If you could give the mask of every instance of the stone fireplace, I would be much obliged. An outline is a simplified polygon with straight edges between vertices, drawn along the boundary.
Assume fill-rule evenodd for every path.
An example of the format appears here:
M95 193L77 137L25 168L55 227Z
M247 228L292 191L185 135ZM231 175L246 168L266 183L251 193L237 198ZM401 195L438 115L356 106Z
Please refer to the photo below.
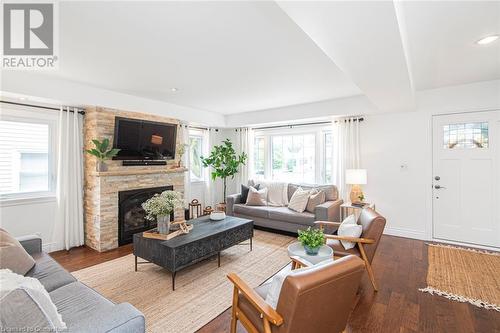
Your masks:
M131 193L147 192L152 189L172 187L177 191L184 193L184 173L188 170L175 167L177 159L169 161L166 166L123 166L121 161L107 161L109 171L97 172L95 167L96 159L87 155L85 159L84 213L85 219L85 244L98 251L106 251L117 247L127 242L135 230L152 227L151 225L137 226L133 226L139 221L130 219L131 224L127 228L127 235L124 243L119 239L122 231L119 226L120 217L120 200L124 198L124 194ZM177 120L153 115L95 107L88 107L86 111L84 126L85 150L93 147L91 140L95 138L99 139L108 138L113 142L114 126L114 120L116 116L179 124ZM180 208L173 213L173 220L184 220L184 208ZM137 202L144 199L137 197L131 201ZM130 214L139 214L139 211L131 211ZM181 133L178 129L178 140Z

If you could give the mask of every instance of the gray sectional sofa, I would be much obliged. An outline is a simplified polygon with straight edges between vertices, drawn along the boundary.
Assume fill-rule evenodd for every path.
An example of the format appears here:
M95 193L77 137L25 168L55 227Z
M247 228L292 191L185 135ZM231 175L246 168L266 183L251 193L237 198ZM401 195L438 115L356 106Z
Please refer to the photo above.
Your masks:
M42 240L36 236L27 236L18 238L21 244L34 259L37 264L25 275L38 279L48 292L67 326L67 332L117 332L145 332L145 319L143 314L130 304L126 303L115 304L84 284L78 281L68 272L47 254L42 251ZM11 331L36 332L47 326L45 317L37 309L36 305L21 291L15 291L3 298L0 303L1 330Z
M326 193L326 202L316 207L313 213L305 211L302 214L291 210L287 207L259 206L248 206L243 202L241 202L241 194L229 195L226 200L226 212L228 215L251 219L254 221L254 225L281 231L296 233L298 231L314 225L314 221L322 220L327 221L339 221L340 217L340 206L344 201L338 197L338 191L335 185L288 184L287 195L288 193L288 201L299 186L305 189L311 189L316 188L322 190Z

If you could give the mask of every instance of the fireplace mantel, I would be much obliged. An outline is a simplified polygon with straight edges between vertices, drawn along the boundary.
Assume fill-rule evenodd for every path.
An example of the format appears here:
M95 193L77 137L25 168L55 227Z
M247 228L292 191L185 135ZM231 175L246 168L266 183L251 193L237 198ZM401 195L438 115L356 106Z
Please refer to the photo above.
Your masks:
M158 174L181 173L188 171L188 169L183 167L178 168L160 169L142 169L138 170L133 167L128 167L132 169L126 169L116 170L101 172L92 172L91 175L98 177L118 176L137 175Z

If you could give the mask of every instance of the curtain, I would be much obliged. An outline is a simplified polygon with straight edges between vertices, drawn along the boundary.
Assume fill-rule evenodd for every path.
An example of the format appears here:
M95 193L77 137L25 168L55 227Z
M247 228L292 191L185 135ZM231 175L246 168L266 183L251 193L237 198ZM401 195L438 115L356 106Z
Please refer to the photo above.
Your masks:
M347 118L337 118L332 121L333 147L333 152L332 167L334 184L338 187L340 197L345 200L348 196L347 187L345 183L345 173L346 169L360 168L360 131L358 117L349 117Z
M61 106L59 117L57 168L57 205L56 218L58 225L62 225L64 230L64 245L66 250L75 247L83 245L84 241L83 202L83 161L82 118L77 109L71 110L67 108L64 110Z
M215 193L216 191L216 182L213 181L211 177L212 168L204 168L205 189L204 193L205 205L215 208L216 203L220 202L221 198L216 197ZM211 150L214 145L218 142L218 134L217 129L210 128L204 132L204 136L203 141L205 144L204 151L206 152L204 156L210 155Z
M183 166L189 169L191 165L190 160L191 156L190 151L189 128L187 124L181 124L180 127L181 131L180 136L180 143L185 146L185 152L183 156L182 161ZM190 201L191 195L191 172L185 172L184 183L184 196L185 208L187 208Z
M240 166L240 169L237 175L237 180L238 184L236 189L239 190L240 183L246 185L248 181L251 174L251 162L250 158L251 152L251 144L253 140L253 131L249 128L240 128L235 131L237 131L237 135L236 150L238 155L245 151L248 157L245 165Z

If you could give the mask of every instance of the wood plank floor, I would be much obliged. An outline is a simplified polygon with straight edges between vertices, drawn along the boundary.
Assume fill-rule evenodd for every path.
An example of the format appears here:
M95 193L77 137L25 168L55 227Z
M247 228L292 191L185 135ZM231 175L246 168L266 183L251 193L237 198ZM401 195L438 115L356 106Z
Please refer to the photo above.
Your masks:
M483 333L500 332L500 313L492 310L481 309L465 303L453 302L442 297L421 293L417 289L426 286L427 262L427 249L423 241L414 240L384 235L373 263L375 275L380 289L378 293L373 292L366 274L363 279L360 299L350 319L348 331L353 332L435 332L458 333L478 332ZM51 253L52 257L70 271L74 271L129 254L132 250L132 246L128 245L104 253L100 253L85 247ZM230 308L200 330L203 333L224 333L229 332L230 315ZM243 328L239 327L238 332L246 332Z

